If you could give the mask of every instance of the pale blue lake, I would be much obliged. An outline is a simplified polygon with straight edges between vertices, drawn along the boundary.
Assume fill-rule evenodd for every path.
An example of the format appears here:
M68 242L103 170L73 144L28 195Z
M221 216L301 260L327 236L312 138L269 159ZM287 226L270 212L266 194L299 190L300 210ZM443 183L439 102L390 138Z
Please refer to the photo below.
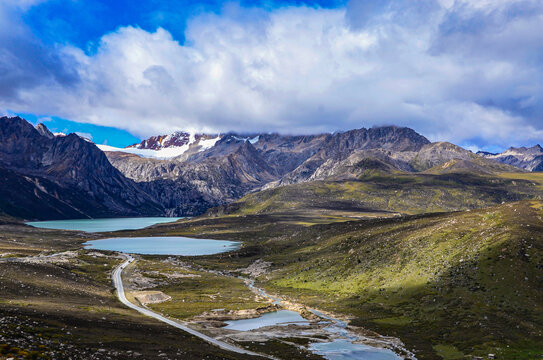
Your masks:
M226 329L242 331L247 331L267 326L278 325L288 325L290 324L307 325L308 323L298 312L286 310L273 311L275 312L266 313L257 318L237 320L225 321L228 325L224 328Z
M83 244L87 249L106 250L135 254L196 256L203 255L211 255L236 250L241 246L241 242L221 240L200 239L181 237L120 237L89 241ZM336 326L330 326L324 329L343 337L327 342L310 343L309 350L330 360L396 360L403 359L390 350L355 343L345 330L346 324L314 311L319 316L337 323ZM141 229L155 224L173 222L182 218L154 217L131 218L84 219L30 222L26 224L40 228L84 231L87 232L103 232ZM247 331L275 325L305 325L310 324L299 313L287 310L281 310L267 313L257 318L227 321L226 329L242 331ZM280 299L274 299L276 303L280 303ZM261 290L264 296L270 296Z
M141 229L156 224L174 222L182 218L179 217L136 217L134 218L114 218L92 219L81 219L65 220L45 221L27 222L26 224L34 227L51 229L72 230L76 230L88 232L106 232L122 230L132 230Z
M377 348L361 344L354 343L346 339L337 339L331 342L315 343L310 345L309 349L315 353L322 356L326 359L331 360L401 360L402 358L389 349L385 349Z
M88 241L83 244L86 249L108 250L134 254L163 255L175 255L190 256L209 255L236 250L241 246L240 242L221 240L200 239L181 237L132 237L128 238L122 237Z

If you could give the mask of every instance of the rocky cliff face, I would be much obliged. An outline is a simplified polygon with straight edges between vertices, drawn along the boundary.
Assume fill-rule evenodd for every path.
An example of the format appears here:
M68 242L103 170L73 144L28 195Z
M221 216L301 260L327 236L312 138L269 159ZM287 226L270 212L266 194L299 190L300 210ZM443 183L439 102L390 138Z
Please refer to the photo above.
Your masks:
M480 155L488 159L491 159L506 164L511 165L530 171L543 171L543 149L540 145L536 145L529 148L524 147L516 148L512 147L501 153L495 154L484 152L479 152Z
M263 160L272 166L275 170L278 176L283 176L294 170L308 159L317 153L333 135L327 134L300 136L284 136L277 134L265 134L258 136L258 141L254 142L254 146L258 151Z
M0 171L4 179L1 190L3 199L13 199L0 206L11 209L5 212L16 216L39 219L48 218L128 216L161 214L164 210L133 181L123 176L121 172L112 166L105 155L93 144L74 134L55 137L42 125L36 128L21 118L1 117L0 122ZM19 196L25 193L33 196ZM22 202L23 198L32 200Z
M284 176L277 182L268 186L269 187L279 186L313 180L320 179L324 176L335 176L337 171L333 169L342 162L356 152L371 150L387 151L391 153L413 153L418 151L431 142L411 129L392 126L387 127L364 129L364 128L331 135L325 139L317 152L306 160L294 170Z
M166 208L167 215L196 215L205 212L209 207L230 202L263 185L277 178L276 170L263 160L258 152L249 141L239 140L234 136L227 136L222 139L209 151L200 153L184 161L177 158L169 160L160 160L149 158L143 158L135 155L118 152L107 152L110 162L131 179L136 180L140 186L158 202Z

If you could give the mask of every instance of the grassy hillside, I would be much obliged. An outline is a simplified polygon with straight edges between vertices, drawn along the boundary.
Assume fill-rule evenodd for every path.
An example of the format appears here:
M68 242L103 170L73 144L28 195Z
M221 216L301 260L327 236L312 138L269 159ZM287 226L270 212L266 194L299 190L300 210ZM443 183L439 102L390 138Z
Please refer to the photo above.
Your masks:
M288 296L291 300L348 317L351 324L399 337L411 349L416 350L418 359L458 359L489 358L488 354L496 354L498 359L541 359L543 355L543 201L526 200L460 212L437 213L354 221L344 216L317 216L312 211L342 196L402 192L394 206L406 198L412 212L427 210L440 203L426 195L428 191L442 191L441 199L476 204L477 198L500 202L512 197L539 197L543 186L543 174L505 174L500 177L467 176L459 174L389 175L374 172L366 174L363 181L339 183L308 183L300 188L289 186L253 195L252 211L245 202L242 215L187 219L142 230L118 232L110 236L180 235L216 239L243 240L245 246L237 252L182 259L197 266L235 272L259 259L272 262L270 271L257 279L257 283L271 292ZM59 309L65 318L62 324L50 328L61 329L67 321L84 331L95 326L100 331L107 325L115 337L124 325L130 326L141 321L137 315L124 321L125 311L112 297L109 275L116 259L89 258L83 251L63 265L37 265L29 263L0 263L5 291L0 303L2 316L31 317L23 309L35 310L48 321L58 315L49 307L52 302L67 304ZM73 248L86 239L95 236L56 231L44 231L18 225L3 225L0 246L5 253L27 254ZM50 282L35 281L30 275L35 272L56 276L59 270L58 278L77 282L76 293L66 302L66 292L60 280L58 289L51 289ZM100 318L83 310L90 306L88 289L98 289L102 300L107 304L106 314L108 321L99 326ZM201 290L197 283L184 280L167 290L175 295ZM102 346L115 351L117 344L95 344L105 340L97 333L91 345L76 345L91 348ZM169 342L170 335L161 335L151 344L144 343L152 350ZM218 286L213 279L199 278L206 281L211 293ZM291 210L283 211L281 204L288 201L294 204ZM361 190L359 186L374 186L373 190ZM26 286L19 288L17 282L9 279L17 279ZM273 194L267 203L263 194ZM231 288L244 296L243 289ZM122 347L133 346L122 340ZM459 191L459 200L451 191ZM149 327L142 334L153 333ZM167 304L158 307L166 311ZM308 207L312 200L316 207Z
M190 234L210 238L242 239L247 243L238 253L192 260L200 265L233 270L261 258L273 262L272 271L258 278L258 283L269 291L289 296L292 300L349 317L352 324L375 330L382 334L398 336L411 348L416 349L418 359L459 359L496 354L498 359L540 359L543 355L543 207L543 202L521 201L472 211L410 216L387 219L340 222L307 226L312 220L297 221L297 216L252 215L220 217L213 219L195 219L174 225L160 226L160 233Z
M543 356L543 242L540 235L543 230L543 203L522 202L469 212L369 223L359 222L312 227L297 234L292 242L298 244L295 250L271 256L277 269L265 283L280 293L286 293L310 305L354 315L352 323L371 327L383 333L397 335L422 352L419 358L433 358L439 354L446 359L461 358L467 354L483 356L489 353L498 353L500 358L533 359Z
M454 172L442 174L420 173L389 173L371 170L367 172L357 180L347 181L318 181L295 184L271 189L248 195L235 203L208 211L209 215L225 214L238 215L276 213L287 213L306 214L313 211L345 211L354 213L373 212L385 212L414 214L474 209L518 200L543 198L543 174L508 173L501 175L479 175L472 173Z

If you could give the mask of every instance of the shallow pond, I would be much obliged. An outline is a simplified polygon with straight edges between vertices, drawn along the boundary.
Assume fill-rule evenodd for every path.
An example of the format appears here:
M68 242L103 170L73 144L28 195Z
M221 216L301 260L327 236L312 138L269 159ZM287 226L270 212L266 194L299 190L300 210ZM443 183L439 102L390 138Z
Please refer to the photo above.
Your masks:
M117 251L126 253L156 255L180 255L187 256L210 255L235 250L239 248L242 243L238 242L221 240L200 239L181 237L132 237L128 238L122 237L117 238L112 238L89 241L84 243L85 248L91 249Z
M178 255L187 256L210 255L235 250L242 246L240 242L220 240L200 239L181 237L138 237L132 238L120 237L89 241L83 244L88 249L119 251L124 253L158 255ZM328 332L340 337L328 342L310 343L310 350L330 360L394 360L403 359L390 350L355 343L358 339L349 333L344 322L329 317L315 310L310 310L325 320L331 321L332 325L323 329ZM153 217L134 218L85 219L50 221L29 222L26 224L40 228L74 230L89 232L102 232L139 229L156 224L176 221L181 218ZM227 321L226 329L242 331L248 331L268 326L293 324L304 325L310 324L298 313L287 309L264 314L258 318ZM254 287L254 282L250 281L248 285L260 294L273 300L275 304L280 304L282 299L271 296L261 289Z
M267 326L278 325L285 325L294 324L305 325L310 324L298 313L293 311L283 310L267 313L257 318L237 320L225 321L228 325L224 328L226 329L242 331L247 331Z
M362 339L355 334L347 330L347 323L329 316L315 309L307 309L330 325L322 329L327 332L335 338L333 340L325 342L318 342L310 344L309 350L329 360L402 360L403 358L391 350L386 348L376 347L357 343ZM256 319L228 321L229 326L225 328L230 329L246 331L254 329L259 327L241 327L245 320L249 325L251 320L257 323L266 315L275 316L273 312ZM261 296L269 298L274 304L281 305L282 299L269 294L264 290L255 286L254 280L245 279L247 285ZM230 324L240 324L235 328L230 326ZM299 314L294 312L303 321L307 323ZM293 313L292 311L284 311L284 312ZM288 320L292 323L296 322L292 320ZM412 359L417 359L413 355ZM268 324L259 326L268 326ZM302 322L297 323L302 324Z
M123 230L132 230L144 228L155 224L173 222L182 218L176 217L136 217L134 218L114 218L92 219L54 220L56 221L42 221L28 222L25 224L40 228L54 229L71 230L76 230L88 232L105 232Z
M402 358L390 350L386 349L377 348L361 344L354 343L346 339L336 339L330 342L318 343L311 344L309 349L315 353L320 355L329 360L398 360Z

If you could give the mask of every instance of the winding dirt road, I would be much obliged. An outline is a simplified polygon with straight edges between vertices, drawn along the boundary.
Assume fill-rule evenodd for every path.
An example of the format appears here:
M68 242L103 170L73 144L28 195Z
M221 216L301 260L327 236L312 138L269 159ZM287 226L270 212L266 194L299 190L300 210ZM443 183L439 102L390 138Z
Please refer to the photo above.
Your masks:
M167 318L146 308L138 306L132 303L126 298L121 276L124 269L135 260L131 255L125 254L120 254L127 260L117 267L114 271L112 276L114 285L117 291L117 295L120 301L127 306L143 314L154 318L191 334L207 342L224 350L230 351L242 354L268 358L271 359L275 359L273 357L249 351L244 349L213 338L195 330L190 328L187 326Z

